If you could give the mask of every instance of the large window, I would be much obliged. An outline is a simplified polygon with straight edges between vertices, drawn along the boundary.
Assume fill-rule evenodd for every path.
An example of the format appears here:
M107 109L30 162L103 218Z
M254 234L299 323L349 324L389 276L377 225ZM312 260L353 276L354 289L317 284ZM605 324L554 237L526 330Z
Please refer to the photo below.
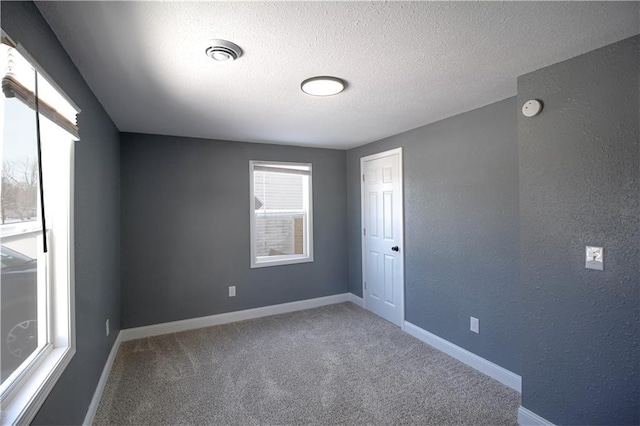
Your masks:
M313 261L312 224L312 166L307 163L294 163L250 161L251 204L251 267L272 266Z
M2 406L2 424L29 423L32 419L75 352L74 332L72 215L73 145L78 136L75 121L77 110L35 64L3 37L0 52L0 61L3 93L0 97L0 132L2 139L0 146L1 173L0 228L1 269L0 282L0 329L0 395Z

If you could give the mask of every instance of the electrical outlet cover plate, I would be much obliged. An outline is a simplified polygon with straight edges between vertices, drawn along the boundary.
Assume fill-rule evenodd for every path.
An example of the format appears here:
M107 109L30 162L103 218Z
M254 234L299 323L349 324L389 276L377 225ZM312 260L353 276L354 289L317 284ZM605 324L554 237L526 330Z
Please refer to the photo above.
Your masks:
M236 295L236 286L229 286L229 297L235 297Z
M586 246L586 251L585 268L603 271L603 267L604 251L602 247Z

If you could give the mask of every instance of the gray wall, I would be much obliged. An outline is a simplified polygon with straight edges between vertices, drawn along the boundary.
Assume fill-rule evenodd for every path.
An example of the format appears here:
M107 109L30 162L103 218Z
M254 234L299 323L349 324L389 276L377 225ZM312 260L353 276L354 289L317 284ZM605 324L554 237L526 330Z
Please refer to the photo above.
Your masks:
M347 162L349 243L349 290L355 294L362 295L359 157L403 146L404 164L405 278L405 298L406 320L516 373L520 373L520 321L518 194L518 153L515 97L419 128L414 130L348 151ZM469 316L480 318L480 335L469 331Z
M78 424L82 422L119 328L120 233L119 220L120 205L119 190L119 133L32 2L5 2L1 3L2 27L13 40L20 43L82 110L79 119L81 141L76 143L75 157L75 283L77 352L35 419L33 424ZM109 317L112 331L109 337L105 336L105 321Z
M640 379L639 375L640 271L640 195L638 110L639 96L639 39L635 37L523 76L518 79L518 106L535 97L545 102L541 116L528 119L519 114L520 179L523 343L522 357L523 373L523 406L556 424L639 424ZM604 272L584 268L586 245L603 246L605 251Z
M122 323L125 328L222 313L347 292L347 242L345 164L345 151L124 133L121 135L122 241ZM249 217L249 160L266 160L308 162L313 164L314 263L250 269ZM237 285L237 297L228 298L228 285Z

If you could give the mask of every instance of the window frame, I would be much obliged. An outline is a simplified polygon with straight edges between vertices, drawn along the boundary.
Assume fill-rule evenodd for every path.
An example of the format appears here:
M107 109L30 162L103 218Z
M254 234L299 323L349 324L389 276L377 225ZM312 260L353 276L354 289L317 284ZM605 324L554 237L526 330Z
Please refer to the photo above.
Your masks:
M75 144L78 139L68 133L69 140L63 143L69 149L60 155L69 163L64 165L65 178L68 184L63 193L65 198L59 202L64 204L66 212L63 229L50 239L50 249L46 255L45 272L47 278L46 289L47 342L44 347L26 359L30 360L19 367L18 373L11 383L7 384L0 398L2 406L2 424L30 424L76 353L75 306L74 206ZM19 43L14 47L45 80L79 113L80 110ZM0 104L0 127L4 128L4 98ZM67 285L59 285L64 276ZM48 229L47 232L50 236L52 231ZM39 303L42 296L38 295Z
M312 163L257 160L249 160L249 173L250 189L249 193L250 233L251 268L257 268L314 262L313 247L313 176ZM306 248L306 254L300 255L292 255L268 256L268 259L259 260L259 256L256 255L256 232L255 199L254 176L255 166L266 166L276 167L280 166L308 167L309 171L308 182L308 188L306 188L308 205L307 220L307 225L304 231L304 240Z

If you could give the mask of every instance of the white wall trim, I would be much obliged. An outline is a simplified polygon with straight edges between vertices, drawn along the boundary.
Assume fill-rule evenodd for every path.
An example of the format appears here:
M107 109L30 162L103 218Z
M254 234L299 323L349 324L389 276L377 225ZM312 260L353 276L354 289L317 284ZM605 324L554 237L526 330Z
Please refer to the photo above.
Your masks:
M97 410L102 397L103 392L110 374L114 362L122 340L122 332L119 332L113 345L104 367L95 391L83 422L83 425L92 425L94 421Z
M518 410L518 424L522 426L554 426L552 423L545 419L522 406L520 406Z
M425 330L405 320L403 330L407 333L432 346L487 375L510 387L518 392L521 392L521 377L514 373L475 354Z
M225 313L203 317L151 325L121 330L122 341L126 341L161 335L218 325L262 317L304 310L334 304L341 303L349 301L349 293L328 296L292 302L269 306Z
M363 298L356 295L352 293L348 293L349 301L350 302L362 308L364 308L364 302Z

